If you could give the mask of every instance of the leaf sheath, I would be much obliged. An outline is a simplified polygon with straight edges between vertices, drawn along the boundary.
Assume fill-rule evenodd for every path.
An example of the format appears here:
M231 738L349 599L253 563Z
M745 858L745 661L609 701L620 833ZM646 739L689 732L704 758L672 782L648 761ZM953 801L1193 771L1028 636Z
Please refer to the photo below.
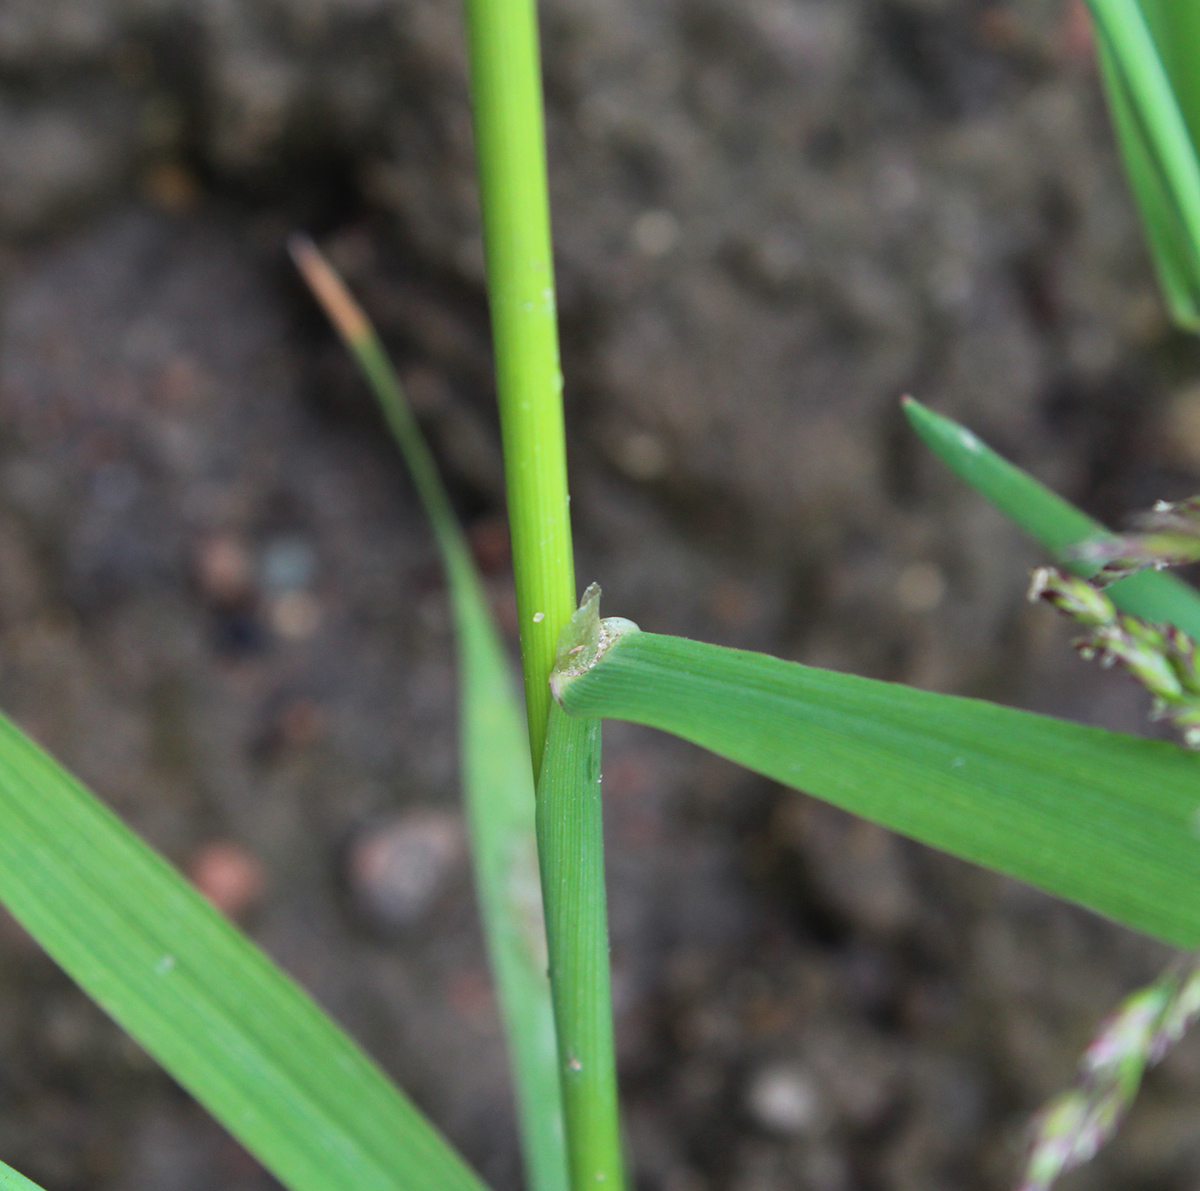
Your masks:
M546 892L546 920L551 979L559 1043L560 1071L572 1188L577 1191L589 1188L622 1189L623 1175L618 1119L605 891L600 786L600 724L598 719L572 719L552 704L545 756L538 791L538 835L543 887Z

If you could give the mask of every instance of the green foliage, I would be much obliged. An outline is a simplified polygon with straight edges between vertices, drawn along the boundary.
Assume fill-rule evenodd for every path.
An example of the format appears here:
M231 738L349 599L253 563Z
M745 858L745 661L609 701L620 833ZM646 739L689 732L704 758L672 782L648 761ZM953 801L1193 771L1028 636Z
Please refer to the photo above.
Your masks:
M540 767L549 703L547 683L560 631L575 609L576 595L571 537L545 155L536 9L532 0L465 0L474 124L488 284L530 745L535 775Z
M1138 532L1103 537L1081 544L1076 553L1086 563L1099 564L1100 568L1092 578L1099 586L1106 586L1117 579L1149 568L1160 569L1188 564L1200 560L1200 496L1177 502L1160 501L1150 512L1142 514L1136 519Z
M428 510L449 577L461 663L462 770L485 930L513 1058L529 1185L536 1191L621 1186L599 787L599 716L654 725L915 838L1019 878L1176 944L1200 943L1199 758L1174 747L969 700L810 668L760 655L640 632L627 622L598 620L598 589L590 589L573 619L574 589L535 14L531 0L466 0L475 126L527 709L527 731L482 587L434 464L374 331L309 243L296 243L297 260L337 325L378 399ZM94 798L7 721L0 720L0 899L63 967L293 1191L467 1191L481 1184L432 1127L307 996ZM1200 5L1182 0L1090 0L1118 140L1174 318L1200 331L1200 70ZM921 437L961 475L1079 575L1124 563L1164 544L1115 538L951 422L910 401L905 410ZM1058 576L1045 587L1090 620L1091 646L1132 666L1169 702L1168 680L1200 689L1185 633L1200 637L1200 596L1174 579L1148 571L1119 579L1100 597ZM1110 1087L1099 1098L1066 1100L1070 1129L1051 1119L1051 1141L1070 1136L1072 1161L1094 1119L1109 1128ZM1184 1021L1179 981L1159 997L1150 1043ZM0 1191L36 1187L0 1166ZM1114 1085L1127 1101L1136 1083L1127 1064ZM549 702L550 663L565 624L552 682L562 708Z
M199 895L176 871L134 835L85 789L7 720L0 719L0 900L63 968L292 1191L478 1191L480 1182L428 1122L296 985Z
M335 273L308 239L295 239L292 255L356 360L385 417L417 487L435 535L449 581L460 664L460 754L477 888L491 962L512 1059L530 1191L557 1191L568 1184L553 1011L546 971L547 955L536 844L535 797L528 744L508 662L471 555L433 459L376 332Z
M1200 842L1195 829L1200 797L1200 758L1174 745L1127 736L986 703L808 667L753 653L649 633L631 632L615 640L590 669L556 684L562 704L570 714L624 719L666 730L752 769L923 842L1022 880L1177 945L1194 946L1200 941Z
M1194 955L1174 962L1158 980L1128 996L1108 1019L1084 1055L1075 1085L1054 1098L1038 1115L1021 1191L1047 1191L1060 1176L1089 1160L1115 1132L1134 1099L1147 1069L1159 1062L1200 1015L1200 959Z
M0 1162L0 1191L42 1191L39 1187L31 1181L11 1168Z
M1040 568L1035 574L1029 598L1044 600L1085 627L1086 632L1072 643L1087 660L1096 658L1104 665L1119 664L1152 695L1154 718L1169 718L1181 730L1186 744L1193 748L1200 747L1200 660L1194 638L1176 627L1154 625L1127 614L1119 614L1104 592L1082 578L1064 575L1052 568Z
M550 968L560 1052L560 1069L572 1188L602 1187L620 1191L624 1183L618 1116L601 821L600 755L600 720L569 717L552 705L539 792L538 836L546 903Z
M1200 75L1195 68L1200 55L1200 7L1188 0L1139 0L1139 5L1156 47L1193 143L1200 143Z
M1200 130L1200 84L1196 64L1200 51L1200 13L1192 0L1088 0L1097 30L1098 54L1117 138L1171 314L1179 325L1191 331L1200 331L1200 167L1195 148Z
M903 408L912 426L924 441L960 477L1039 542L1062 564L1087 578L1098 570L1102 562L1089 559L1078 547L1100 540L1118 540L1107 530L1020 469L1000 457L966 428L906 397ZM1194 637L1200 637L1200 593L1174 576L1150 569L1115 581L1105 592L1117 607L1150 622L1173 624Z
M538 790L538 836L572 1187L621 1186L603 871L603 846L598 785L599 725L584 726L554 715L552 745L544 755L550 700L548 681L560 635L576 611L545 161L536 11L533 0L465 0L486 264L531 756Z
M1200 673L1194 636L1200 621L1200 598L1193 589L1157 568L1194 560L1200 532L1200 498L1160 505L1140 520L1141 533L1112 534L986 447L968 430L906 398L905 413L925 442L973 487L1050 549L1076 576L1041 567L1035 574L1030 597L1045 599L1087 630L1074 643L1086 656L1121 665L1155 697L1155 714L1173 719L1192 748L1200 744ZM1193 962L1171 967L1158 981L1130 996L1085 1054L1076 1085L1053 1100L1037 1117L1021 1191L1047 1191L1059 1176L1089 1160L1116 1130L1137 1092L1145 1068L1158 1061L1198 1015L1200 988Z

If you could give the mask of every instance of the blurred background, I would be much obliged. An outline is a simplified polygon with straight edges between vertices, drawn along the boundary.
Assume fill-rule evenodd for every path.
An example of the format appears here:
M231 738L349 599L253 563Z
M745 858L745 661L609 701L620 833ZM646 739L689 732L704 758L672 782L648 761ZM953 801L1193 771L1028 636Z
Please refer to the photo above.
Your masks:
M0 6L0 706L81 776L315 993L424 1107L498 1191L520 1185L504 1059L471 896L457 788L452 653L443 580L414 495L360 383L290 270L282 245L295 228L315 234L378 321L451 484L505 631L515 632L458 0L5 0ZM897 410L904 390L963 420L995 446L1104 520L1200 489L1200 355L1167 324L1111 142L1082 3L1062 0L544 0L544 52L579 578L603 582L606 610L654 628L1135 731L1150 731L1137 687L1075 658L1053 613L1023 600L1039 552L920 449ZM1066 1082L1102 1014L1165 961L1165 949L1021 887L920 848L649 731L606 727L606 805L620 1063L629 1144L641 1191L999 1191L1016 1177L1029 1113ZM251 1191L276 1184L60 975L11 920L0 921L0 1155L53 1191ZM1200 1044L1189 1042L1157 1069L1117 1145L1063 1187L1168 1191L1200 1182Z

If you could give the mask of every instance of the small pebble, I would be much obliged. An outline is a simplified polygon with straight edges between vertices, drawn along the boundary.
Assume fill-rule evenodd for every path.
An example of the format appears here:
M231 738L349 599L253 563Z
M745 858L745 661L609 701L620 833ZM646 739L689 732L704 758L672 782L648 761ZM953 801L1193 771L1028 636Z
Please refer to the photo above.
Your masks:
M286 593L302 590L310 584L316 571L317 560L314 548L303 538L296 536L283 536L270 541L264 548L259 570L263 588L274 593Z
M290 591L272 600L269 606L269 623L278 635L289 640L304 640L312 636L320 627L322 616L320 604L315 597L305 591Z
M302 746L317 743L326 735L328 725L322 708L310 698L297 698L286 706L279 719L279 732L283 742L291 746Z
M201 196L201 189L194 175L183 166L173 162L164 162L151 167L142 178L142 190L147 200L154 206L171 214L181 214L192 210L198 203Z
M353 844L348 859L348 880L358 906L372 919L386 927L408 927L418 922L430 909L466 861L466 841L461 816L447 812L423 809L410 811L363 835Z
M219 533L202 540L196 554L195 565L196 578L202 594L216 605L227 607L238 604L249 597L253 589L253 570L249 554L241 540L233 534Z
M934 611L942 603L946 593L946 582L940 569L932 564L920 562L905 566L898 576L896 587L896 598L905 611L917 613Z
M266 883L264 871L259 861L241 845L231 841L215 841L202 846L194 855L188 867L188 874L199 892L227 917L236 919L248 911L261 899Z
M614 462L632 479L648 482L662 478L669 468L669 458L666 448L658 437L646 432L634 432L625 437L618 448Z
M681 230L677 219L670 211L657 209L647 211L640 215L633 225L632 234L634 245L640 253L648 257L660 257L671 251L679 240Z
M747 1105L751 1115L759 1126L771 1132L790 1135L816 1131L823 1115L819 1094L811 1078L799 1068L789 1065L773 1065L761 1069L752 1076L747 1091Z

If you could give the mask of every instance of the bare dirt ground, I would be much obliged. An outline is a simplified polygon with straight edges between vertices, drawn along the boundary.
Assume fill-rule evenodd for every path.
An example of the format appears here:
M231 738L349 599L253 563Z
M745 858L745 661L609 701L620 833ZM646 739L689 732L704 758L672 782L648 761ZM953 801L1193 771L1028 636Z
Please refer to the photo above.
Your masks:
M514 629L458 9L453 0L15 0L0 11L0 705L225 906L365 1044L499 1190L520 1184L504 1061L471 896L458 807L451 642L437 558L399 464L354 374L287 268L282 243L297 226L320 237L381 326L449 479L506 632ZM1022 597L1037 551L926 456L903 426L896 398L912 390L1106 520L1200 487L1200 359L1166 324L1112 149L1080 9L1045 0L550 0L543 9L555 216L580 579L604 584L606 609L649 627L1144 732L1146 706L1137 689L1074 658L1063 627ZM1019 886L947 859L647 731L607 727L605 788L621 1077L632 1162L645 1191L953 1191L1011 1184L1030 1111L1062 1085L1103 1013L1165 961L1165 949ZM0 1155L54 1191L247 1191L274 1183L7 922L0 932ZM1068 1187L1184 1190L1200 1180L1200 1047L1187 1043L1157 1071L1120 1142Z

